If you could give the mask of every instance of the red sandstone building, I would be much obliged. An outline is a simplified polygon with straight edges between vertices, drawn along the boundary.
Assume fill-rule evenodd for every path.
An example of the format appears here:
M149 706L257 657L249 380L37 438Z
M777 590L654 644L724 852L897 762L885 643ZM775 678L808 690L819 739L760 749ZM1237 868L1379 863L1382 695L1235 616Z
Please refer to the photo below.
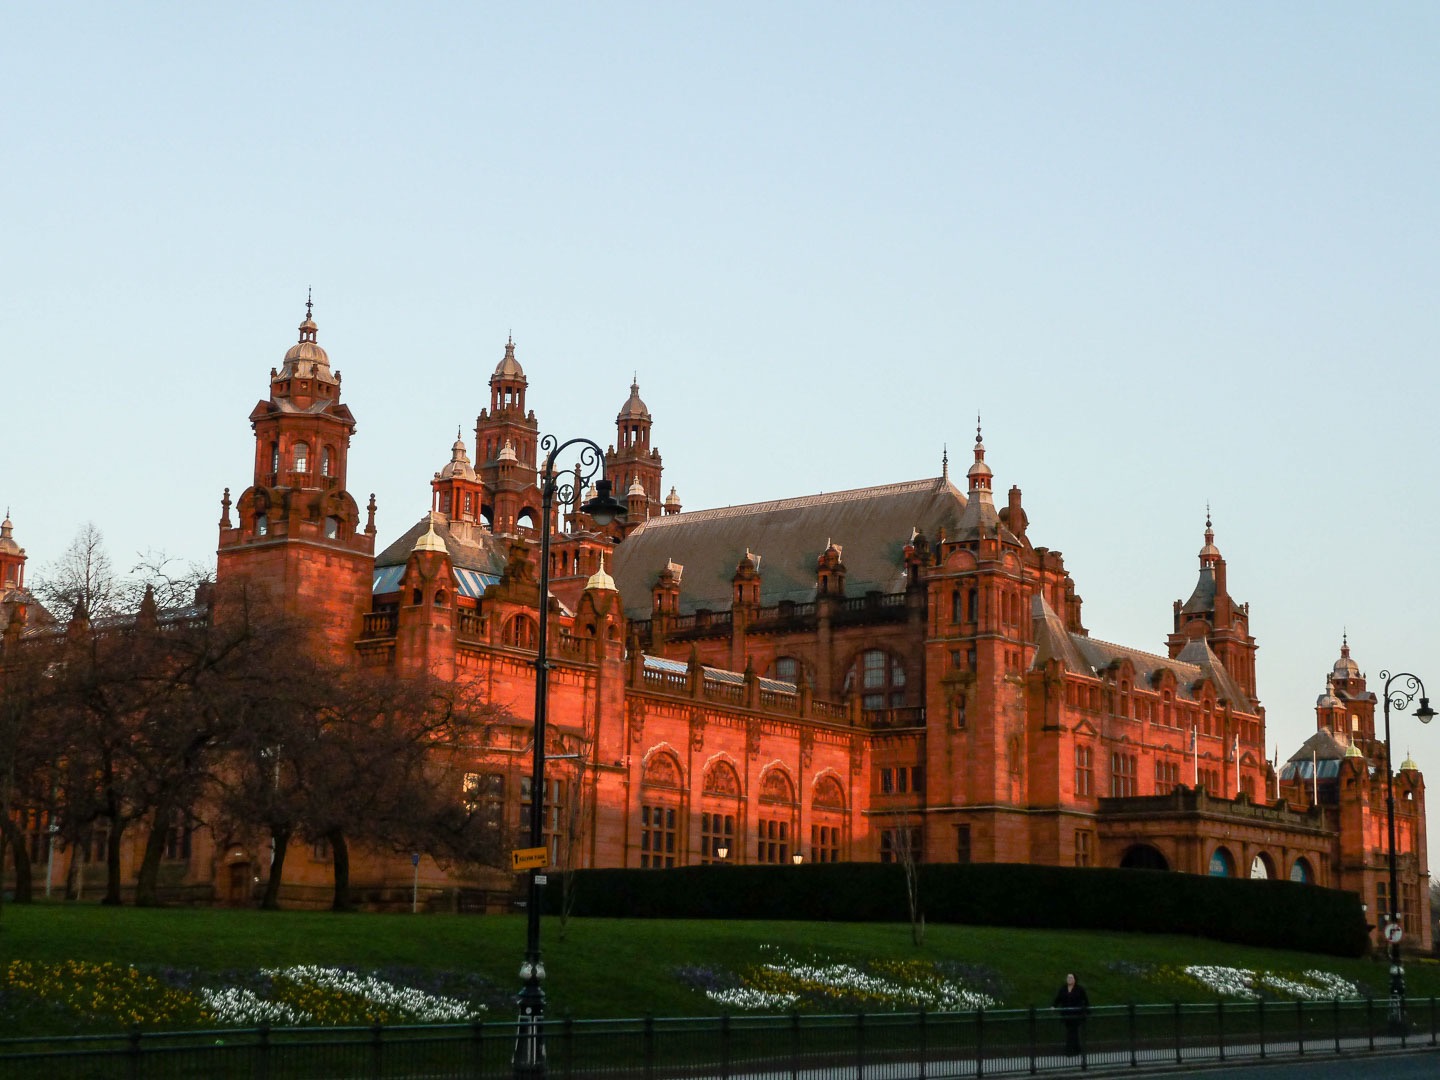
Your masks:
M695 863L890 860L915 852L924 860L1141 867L1190 873L1278 877L1359 891L1374 912L1386 910L1385 744L1375 738L1375 699L1345 645L1317 705L1317 732L1277 774L1268 759L1247 605L1234 602L1209 520L1191 597L1174 605L1172 630L1157 653L1097 640L1082 624L1080 598L1059 551L1035 544L1018 486L997 506L979 432L962 491L942 465L941 475L864 489L684 513L674 487L662 498L662 462L637 384L621 407L605 468L630 510L623 524L598 528L575 505L542 522L537 453L540 428L512 341L495 370L470 443L459 436L431 481L431 511L377 554L374 497L363 514L349 491L347 453L356 426L309 314L250 418L256 441L252 483L233 504L226 490L219 535L218 582L273 586L320 623L330 647L362 664L478 680L515 721L490 735L455 798L485 800L516 824L527 801L539 594L536 561L540 528L552 528L549 727L558 764L546 791L555 857L572 865L664 868ZM1395 777L1401 909L1412 946L1429 947L1423 778L1410 760ZM216 897L242 903L266 870L264 836L198 841L182 871L187 881L213 884ZM409 890L410 861L375 856L351 868L361 896ZM458 889L507 889L510 876L494 870L449 876L425 859L422 881L436 901ZM286 863L294 900L329 876L324 850ZM0 546L0 575L17 564L7 520Z

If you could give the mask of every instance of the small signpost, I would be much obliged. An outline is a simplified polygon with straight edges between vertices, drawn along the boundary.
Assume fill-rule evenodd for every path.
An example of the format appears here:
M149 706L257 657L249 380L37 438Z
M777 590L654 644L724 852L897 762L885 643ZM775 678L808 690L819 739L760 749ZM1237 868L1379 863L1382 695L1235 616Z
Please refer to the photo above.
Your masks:
M547 866L549 854L547 847L541 846L539 847L512 849L512 871L518 871L541 868Z

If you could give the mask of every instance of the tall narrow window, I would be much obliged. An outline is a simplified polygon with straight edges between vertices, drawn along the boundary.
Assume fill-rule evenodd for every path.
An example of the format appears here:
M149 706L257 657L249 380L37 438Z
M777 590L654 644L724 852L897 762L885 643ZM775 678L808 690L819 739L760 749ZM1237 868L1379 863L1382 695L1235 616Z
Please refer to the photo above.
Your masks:
M640 864L642 868L673 868L676 864L677 815L674 806L654 805L641 805Z
M322 449L322 476L328 478L334 475L333 470L333 456L331 448L327 446Z
M1093 788L1093 754L1091 746L1077 745L1075 749L1075 795L1080 796L1088 796L1092 794Z
M293 471L297 473L304 473L308 472L309 460L309 449L307 444L303 442L295 443L293 454Z

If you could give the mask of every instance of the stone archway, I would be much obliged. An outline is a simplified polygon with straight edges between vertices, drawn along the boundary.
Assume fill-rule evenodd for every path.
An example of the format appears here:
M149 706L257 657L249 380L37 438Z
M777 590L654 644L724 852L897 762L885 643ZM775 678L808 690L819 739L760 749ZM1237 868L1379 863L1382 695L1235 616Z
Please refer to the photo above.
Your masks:
M1157 848L1147 844L1134 844L1125 851L1120 863L1120 868L1166 871L1170 869L1169 862Z

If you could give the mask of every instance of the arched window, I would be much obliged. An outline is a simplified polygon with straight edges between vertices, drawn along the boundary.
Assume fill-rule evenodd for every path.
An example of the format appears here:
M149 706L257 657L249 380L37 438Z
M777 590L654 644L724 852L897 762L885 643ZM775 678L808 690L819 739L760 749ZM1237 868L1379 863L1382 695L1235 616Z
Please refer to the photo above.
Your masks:
M262 513L255 518L255 532L257 536L266 536L268 533L268 519L266 515Z
M309 461L309 448L307 443L297 442L293 449L293 471L297 473L308 473Z
M279 447L277 442L272 442L270 446L271 458L270 471L273 475L279 473Z
M822 776L815 782L812 793L809 860L813 862L838 862L845 858L848 845L848 833L844 791L839 781L833 776Z
M700 860L702 864L739 861L741 853L736 841L739 816L741 788L738 775L734 767L722 759L714 763L706 772L703 779L700 848Z
M1299 857L1295 861L1290 870L1289 878L1292 882L1307 883L1313 883L1314 876L1308 860L1303 857Z
M1248 875L1253 879L1268 879L1273 877L1273 869L1270 859L1262 852L1253 857Z
M790 862L795 829L795 788L788 775L779 767L768 770L762 777L760 784L760 810L757 825L756 861L760 863L781 864Z
M795 657L787 656L776 657L771 669L771 677L779 681L798 684L801 667L800 663Z
M339 518L332 516L327 516L325 523L325 536L330 539L334 539L338 537L339 529Z
M1209 876L1224 877L1235 877L1235 863L1233 857L1225 847L1216 847L1210 858L1207 870Z
M863 709L874 710L903 706L905 702L906 673L901 659L881 649L869 649L859 654L846 678L845 689L847 694L860 690Z
M322 451L322 476L328 478L334 475L333 470L334 463L333 458L333 452L330 446L325 446Z
M683 850L679 833L682 798L682 774L676 758L667 753L656 753L645 762L642 773L640 846L640 867L645 868L670 868L676 866L678 854Z
M528 616L517 615L504 625L503 640L505 645L517 648L534 648L537 639L538 627L535 621Z
M444 606L447 602L447 593L445 589L442 588L436 591L434 602L436 606Z

